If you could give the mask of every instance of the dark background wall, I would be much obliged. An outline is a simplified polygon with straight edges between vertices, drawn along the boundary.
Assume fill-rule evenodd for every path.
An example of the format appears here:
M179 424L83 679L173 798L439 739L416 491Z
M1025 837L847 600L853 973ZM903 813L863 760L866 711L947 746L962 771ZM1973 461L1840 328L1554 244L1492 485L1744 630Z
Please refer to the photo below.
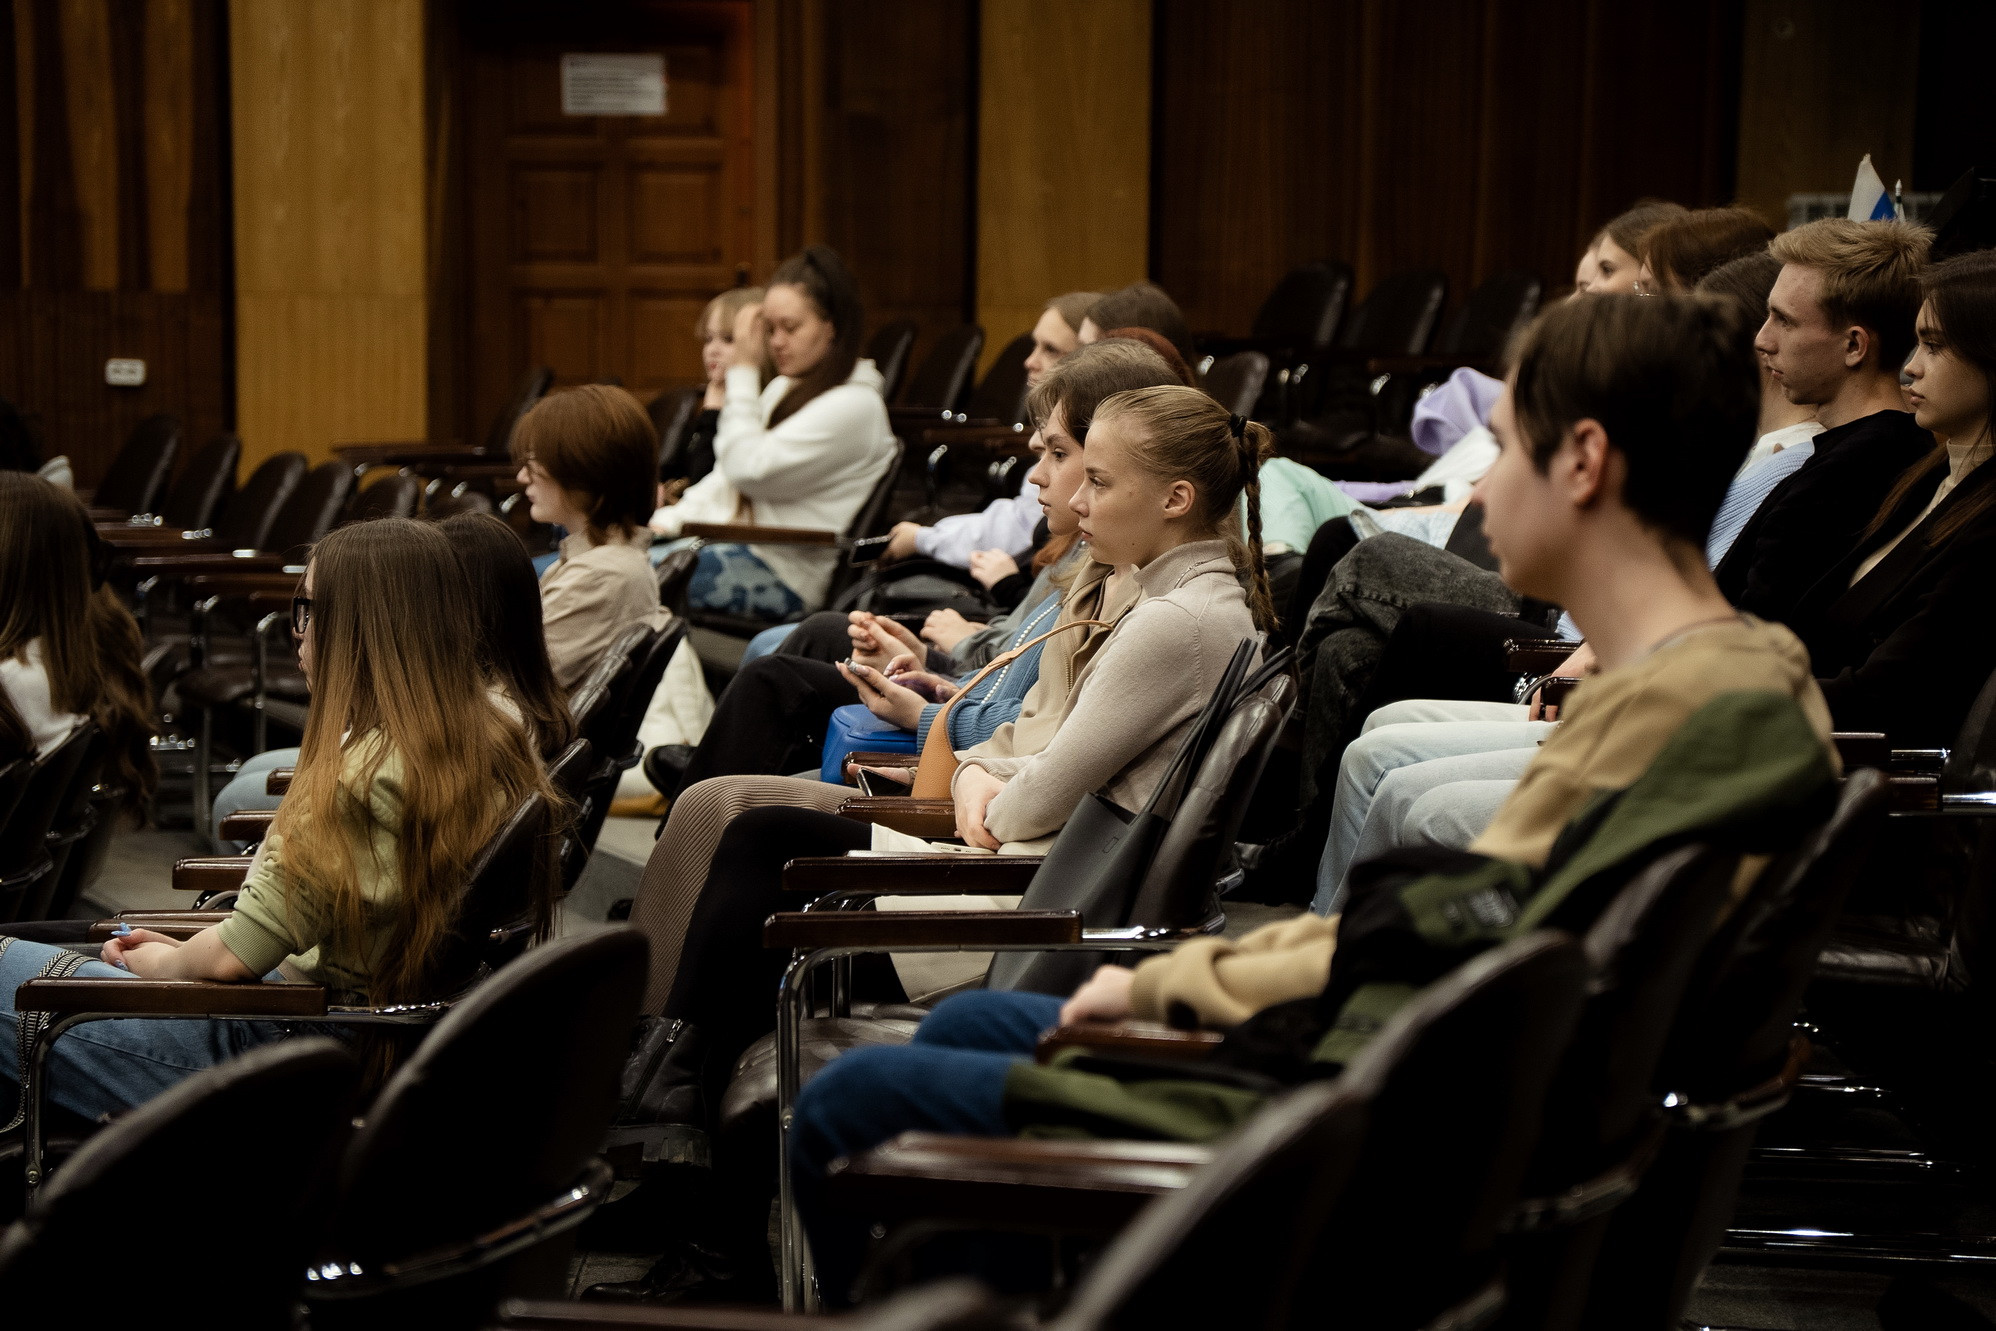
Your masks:
M84 1L16 0L0 6L0 142L10 150L0 153L0 393L27 413L42 432L45 450L70 454L81 485L94 485L132 424L158 410L181 416L192 445L229 426L233 418L225 27L223 0ZM115 388L104 383L104 361L112 357L143 357L149 369L143 388Z
M1197 327L1244 329L1261 297L1286 268L1314 259L1340 258L1354 265L1359 292L1387 273L1416 266L1443 269L1457 297L1492 272L1519 267L1564 283L1585 240L1603 221L1642 195L1662 196L1696 206L1725 202L1733 192L1740 11L1736 0L1690 0L1670 6L1593 4L1580 0L1431 0L1416 6L1377 0L1272 0L1245 6L1159 0L1156 39L1152 252L1154 277L1178 297Z

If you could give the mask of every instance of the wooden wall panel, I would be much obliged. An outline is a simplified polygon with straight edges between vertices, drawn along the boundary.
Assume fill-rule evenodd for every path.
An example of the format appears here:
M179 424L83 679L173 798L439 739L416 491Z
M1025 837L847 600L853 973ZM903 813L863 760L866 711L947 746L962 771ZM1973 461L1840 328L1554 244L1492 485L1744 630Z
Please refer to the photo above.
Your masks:
M334 443L425 439L428 425L428 303L423 0L231 0L230 15L235 202L238 417L247 463L289 448L322 458Z
M1062 0L983 0L978 131L978 321L984 324L986 356L1033 326L1048 298L1066 291L1105 291L1144 277L1150 263L1150 133L1152 9L1147 0L1099 0L1094 4L1067 4Z
M1159 0L1152 275L1181 301L1196 327L1243 330L1274 281L1295 264L1332 257L1354 264L1359 290L1404 267L1436 267L1448 272L1456 300L1494 271L1521 267L1563 286L1583 241L1602 221L1640 196L1657 195L1700 207L1727 201L1733 188L1740 0L1609 6L1585 0L1434 0L1414 7L1381 0L1242 0L1222 6L1194 0Z
M229 227L224 190L227 149L221 0L151 0L142 6L110 0L8 0L0 5L0 139L16 148L0 166L0 393L35 420L48 452L69 454L82 485L95 485L133 424L156 411L178 415L195 444L233 423L228 282ZM113 356L144 359L148 381L138 389L105 385L104 362Z
M905 317L918 324L918 357L935 337L972 316L973 89L976 85L976 6L969 0L827 0L823 7L824 75L815 81L825 98L819 118L821 202L813 212L823 229L816 235L838 250L859 279L870 326Z
M1151 6L1147 0L1100 0L1079 6L1058 0L985 0L982 6L977 233L977 311L987 333L987 356L1034 324L1047 298L1071 290L1109 290L1147 275L1151 222Z
M1886 0L1747 0L1738 150L1740 200L1759 211L1778 227L1785 225L1787 197L1792 193L1848 191L1860 157L1869 152L1887 187L1900 178L1912 189L1915 103L1920 43L1920 9Z

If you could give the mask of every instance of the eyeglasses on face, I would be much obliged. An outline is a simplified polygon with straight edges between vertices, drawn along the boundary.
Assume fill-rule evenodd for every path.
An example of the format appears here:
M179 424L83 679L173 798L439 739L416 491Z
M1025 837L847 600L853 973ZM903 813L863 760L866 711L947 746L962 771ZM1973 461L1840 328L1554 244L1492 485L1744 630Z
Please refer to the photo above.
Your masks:
M294 596L291 603L291 628L294 635L302 638L311 621L313 601L309 596Z

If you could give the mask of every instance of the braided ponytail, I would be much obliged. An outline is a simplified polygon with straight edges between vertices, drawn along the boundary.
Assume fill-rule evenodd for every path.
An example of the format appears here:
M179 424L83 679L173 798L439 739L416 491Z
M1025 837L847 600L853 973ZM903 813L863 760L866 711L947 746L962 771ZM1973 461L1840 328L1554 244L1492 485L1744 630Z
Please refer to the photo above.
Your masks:
M1272 453L1272 435L1267 426L1236 415L1230 417L1229 428L1236 445L1236 459L1242 481L1241 489L1245 499L1246 523L1245 551L1237 549L1239 542L1231 524L1226 525L1230 550L1238 567L1245 563L1248 574L1247 600L1256 627L1264 633L1273 633L1278 626L1263 546L1259 472L1262 464Z
M1272 633L1277 623L1262 544L1259 473L1262 462L1272 454L1272 434L1266 426L1229 413L1209 395L1190 387L1166 386L1118 393L1097 407L1095 422L1127 415L1139 424L1134 450L1145 469L1158 476L1187 478L1197 487L1205 519L1216 536L1223 539L1245 587L1247 603L1257 629ZM1245 496L1245 541L1236 505Z

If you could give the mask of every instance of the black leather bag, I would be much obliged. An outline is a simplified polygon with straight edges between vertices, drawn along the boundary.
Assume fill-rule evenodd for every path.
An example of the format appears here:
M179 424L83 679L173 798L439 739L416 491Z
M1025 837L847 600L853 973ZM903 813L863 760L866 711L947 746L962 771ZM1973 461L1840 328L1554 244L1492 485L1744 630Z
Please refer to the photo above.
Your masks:
M1239 645L1221 681L1141 810L1127 813L1098 790L1082 800L1045 856L1020 904L1022 909L1080 911L1084 928L1111 928L1126 924L1132 894L1147 872L1165 831L1176 812L1187 781L1198 768L1240 697L1259 643L1250 639ZM996 954L987 975L986 988L1070 995L1105 958L1099 953L1008 952Z

